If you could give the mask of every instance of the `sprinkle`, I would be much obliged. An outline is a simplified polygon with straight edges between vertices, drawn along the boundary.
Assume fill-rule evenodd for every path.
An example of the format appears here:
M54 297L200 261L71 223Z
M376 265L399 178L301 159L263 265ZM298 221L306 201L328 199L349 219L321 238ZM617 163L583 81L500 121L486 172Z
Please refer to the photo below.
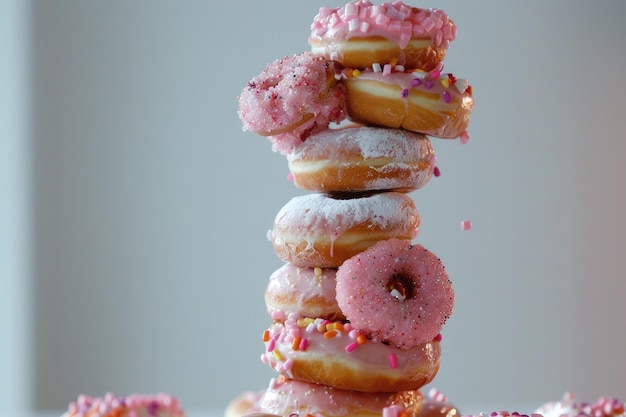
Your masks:
M349 353L354 351L360 345L355 341L354 341L345 346L345 351Z
M434 86L434 84L432 80L431 79L427 79L424 84L425 88L430 89Z
M282 354L277 350L273 350L272 352L277 361L281 361L283 358Z
M469 141L469 133L466 131L465 131L461 134L460 139L460 143L464 145L465 144Z
M353 77L358 77L360 74L360 70L358 69L353 69L351 75Z
M332 331L328 331L324 332L324 338L327 339L331 339L335 338L338 334L338 332L334 330L330 330Z
M434 167L436 165L437 159L436 155L432 155L431 158L429 158L428 162L429 166Z
M269 330L265 330L263 333L262 340L264 342L268 342L270 339L270 334Z
M396 354L392 352L389 355L389 361L390 367L395 369L398 366Z
M401 91L401 97L403 98L407 98L409 95L409 90L405 88L404 87Z
M397 57L396 59L395 57L391 59L389 63L392 67L395 67L397 63Z
M391 74L392 70L392 68L390 64L385 64L383 68L383 75L385 75L386 76Z
M472 227L472 222L468 220L463 220L465 221L461 221L461 230L466 231L471 229Z
M437 69L435 70L434 70L429 73L429 77L435 79L439 78L441 74L441 70Z
M435 177L439 177L441 175L441 171L440 171L439 167L435 166L433 170L433 173Z
M427 74L422 70L415 70L412 74L414 78L422 79L426 78Z
M359 334L356 339L356 342L360 345L362 345L366 343L367 339L364 335L360 334Z
M450 93L446 90L444 92L443 90L442 96L445 103L450 103L451 99Z
M300 351L306 351L308 346L308 340L304 338L301 341L299 348Z
M402 65L396 65L394 69L395 69L396 72L403 72L405 71L405 67Z
M403 301L407 298L405 296L401 294L402 293L395 288L391 290L390 294L396 299L402 301Z
M421 79L417 78L412 78L414 79L411 79L410 83L412 87L417 87L421 85L422 83Z
M442 340L442 336L440 332L433 340L435 342L440 342Z
M382 72L382 68L380 64L378 63L373 63L372 66L372 70L377 73Z
M302 339L301 337L297 336L295 337L294 338L292 344L292 349L295 351L299 350L299 347L301 343Z
M275 351L275 347L276 341L275 339L270 339L268 342L267 346L266 351L269 352Z
M448 88L450 85L450 79L448 78L441 78L440 81L441 85L446 88Z

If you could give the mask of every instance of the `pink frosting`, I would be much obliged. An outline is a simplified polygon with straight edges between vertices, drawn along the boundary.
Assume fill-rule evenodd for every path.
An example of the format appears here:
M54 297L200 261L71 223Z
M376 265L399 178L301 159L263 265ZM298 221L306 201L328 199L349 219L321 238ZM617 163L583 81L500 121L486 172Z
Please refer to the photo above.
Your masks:
M435 9L421 9L407 5L400 1L375 5L368 0L357 0L338 8L321 7L312 24L310 39L319 40L323 38L340 41L358 37L380 36L395 41L403 50L412 37L431 38L436 46L448 47L449 43L456 38L456 26L445 12Z

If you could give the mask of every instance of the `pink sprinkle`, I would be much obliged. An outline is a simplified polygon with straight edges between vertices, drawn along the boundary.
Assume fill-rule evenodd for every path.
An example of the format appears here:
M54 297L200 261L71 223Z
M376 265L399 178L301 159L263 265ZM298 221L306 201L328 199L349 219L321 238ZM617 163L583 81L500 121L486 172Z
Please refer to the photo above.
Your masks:
M418 78L415 78L411 79L410 83L412 87L417 87L421 85L422 81Z
M461 230L466 231L471 229L472 227L472 222L468 220L465 220L461 222Z
M436 155L432 155L430 159L428 160L429 166L434 167L436 165L437 159Z
M409 90L405 88L401 90L401 97L403 98L407 98L409 95Z
M447 90L442 93L443 99L445 103L450 103L451 99L450 93Z
M437 79L439 78L441 74L441 70L437 69L432 71L429 74L430 78Z
M299 350L302 351L306 351L308 346L308 340L304 338L302 338L300 343L299 346Z
M466 144L469 140L469 133L466 131L465 131L461 134L460 139L460 143L462 144Z
M435 342L440 342L442 340L442 336L440 332L433 340Z
M358 343L355 341L353 342L352 342L345 347L345 351L349 353L354 351L358 347Z
M395 404L387 407L384 407L382 411L382 417L397 417L404 411L405 411L404 407Z
M431 79L427 79L424 84L424 85L427 89L431 89L434 85L433 81Z
M283 369L288 372L290 371L293 366L294 360L291 358L290 358L286 360L283 365Z
M440 171L439 167L435 166L433 170L433 173L435 177L439 177L441 175L441 171Z
M385 75L386 76L391 74L392 72L392 68L390 64L385 64L383 67L383 75Z
M268 352L272 352L274 350L276 341L274 340L276 339L270 339L268 343L266 351Z
M287 176L287 180L292 182L294 179L294 177L292 173L290 171L289 174Z
M393 352L389 354L389 361L390 367L395 369L398 366L397 359L396 355Z

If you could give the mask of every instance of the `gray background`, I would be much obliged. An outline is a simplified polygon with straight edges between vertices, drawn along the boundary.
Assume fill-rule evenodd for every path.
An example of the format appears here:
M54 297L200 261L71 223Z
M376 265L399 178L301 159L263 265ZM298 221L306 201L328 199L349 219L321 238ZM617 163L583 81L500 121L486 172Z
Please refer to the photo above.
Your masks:
M281 265L265 236L275 214L290 197L303 193L286 180L286 161L262 138L242 131L236 112L237 96L248 80L276 58L306 50L309 24L320 6L344 2L294 1L30 1L8 0L0 5L2 82L0 164L2 168L0 225L2 237L0 350L0 409L62 409L79 394L171 391L190 409L219 409L242 390L263 388L275 373L260 363L261 332L268 324L262 293L269 274ZM624 68L626 64L626 3L618 0L493 2L483 1L418 4L446 9L460 28L445 62L447 70L472 81L476 103L467 146L454 141L434 140L442 176L412 195L423 217L419 241L443 258L455 286L458 304L444 331L442 368L434 383L466 412L538 405L569 390L586 400L602 395L626 397L624 249L626 245L625 143ZM472 219L475 228L465 233L458 228L461 220Z

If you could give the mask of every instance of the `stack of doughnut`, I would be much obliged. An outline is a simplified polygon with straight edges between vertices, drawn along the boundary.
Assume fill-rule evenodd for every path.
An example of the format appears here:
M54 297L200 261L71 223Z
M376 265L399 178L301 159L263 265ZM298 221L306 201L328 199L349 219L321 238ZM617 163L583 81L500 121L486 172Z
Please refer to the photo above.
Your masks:
M283 265L271 275L264 296L271 322L261 336L265 347L260 359L278 373L262 392L246 392L232 401L226 409L226 417L258 413L282 416L313 415L321 417L372 416L455 416L459 411L439 393L422 394L421 389L435 378L440 365L442 328L452 312L455 294L443 264L435 254L415 241L421 219L410 193L424 187L437 172L435 154L430 137L468 141L467 129L473 105L472 90L467 81L442 71L447 48L456 36L456 25L442 10L414 8L400 1L376 5L367 0L357 0L337 8L322 7L311 25L310 51L276 60L248 82L239 97L239 114L244 129L269 138L273 150L285 155L294 185L307 193L292 198L278 212L268 236Z

